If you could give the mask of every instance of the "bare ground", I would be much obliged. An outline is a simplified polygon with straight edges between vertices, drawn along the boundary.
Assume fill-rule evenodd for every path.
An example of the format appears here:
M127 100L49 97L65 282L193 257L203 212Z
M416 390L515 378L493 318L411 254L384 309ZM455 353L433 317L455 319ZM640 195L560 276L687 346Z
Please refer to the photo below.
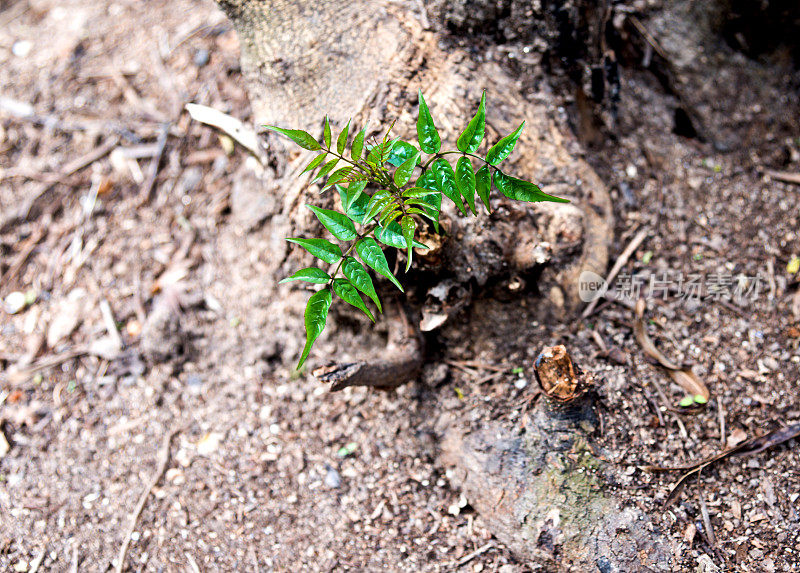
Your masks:
M42 122L0 111L0 212L5 216L39 191L50 174L60 175L29 222L13 225L0 236L0 297L16 291L31 294L25 310L2 315L0 411L8 452L0 439L0 569L21 570L40 557L46 570L108 570L116 557L138 499L154 474L164 436L176 429L167 470L143 508L127 558L134 570L527 570L490 533L437 464L436 418L445 411L473 421L501 418L512 425L533 394L532 361L543 346L563 342L580 365L601 380L604 454L619 468L615 488L622 497L643 508L682 544L685 571L709 560L726 570L794 571L800 561L800 466L795 442L748 459L729 460L706 474L666 511L661 506L676 476L655 476L637 469L644 463L678 464L719 452L725 441L758 434L800 417L800 332L797 277L785 270L792 256L800 254L798 186L762 176L761 167L797 173L800 168L796 97L797 80L779 63L762 99L736 101L736 129L748 126L746 145L723 151L672 133L674 101L647 72L623 69L618 141L602 142L585 155L608 182L617 200L617 253L641 227L652 231L624 272L762 276L760 293L752 302L684 301L673 295L651 302L652 332L671 354L693 361L715 397L699 416L676 415L662 407L680 399L663 374L645 360L631 333L632 311L608 304L581 325L542 320L541 298L485 295L439 335L435 358L420 381L390 394L354 388L330 395L309 375L291 370L302 343L302 290L265 283L262 261L285 248L257 219L260 197L247 186L253 161L180 111L186 101L212 105L246 121L250 112L239 72L236 36L211 2L37 2L14 2L0 10L0 96L31 104ZM386 335L343 312L318 345L312 361L359 356L380 346ZM153 149L137 159L104 156L73 174L62 174L66 164L116 139L118 149L156 143L163 121L173 121L151 199L143 199ZM141 355L145 317L171 298L182 303L180 330L171 343L158 339L169 360L151 369ZM11 377L12 365L58 357L107 337L100 303L107 301L125 348L110 360L86 353L21 379ZM591 329L622 356L624 365L601 357ZM570 114L571 100L554 96L553 114ZM715 538L713 545L702 517L701 500L705 501Z

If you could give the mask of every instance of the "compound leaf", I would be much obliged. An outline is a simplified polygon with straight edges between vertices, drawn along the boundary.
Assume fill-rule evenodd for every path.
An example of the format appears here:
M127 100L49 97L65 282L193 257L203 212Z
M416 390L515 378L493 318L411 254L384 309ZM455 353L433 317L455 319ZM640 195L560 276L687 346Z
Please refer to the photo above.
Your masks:
M383 227L377 227L373 233L376 239L382 243L388 246L402 249L406 247L406 243L402 234L402 230L399 223L396 220ZM427 246L415 240L414 245L415 247L427 249Z
M406 214L417 214L430 220L436 225L437 222L434 217L427 212L415 207L411 207L406 210ZM416 243L415 241L415 246L419 246ZM423 246L422 248L428 248Z
M335 279L333 282L333 291L346 302L357 308L366 314L372 322L376 322L372 314L366 306L356 288L347 279Z
M347 216L336 211L324 209L310 205L306 206L314 212L321 224L337 238L342 241L349 241L357 238L357 232L354 225Z
M467 215L461 199L461 195L458 189L454 171L448 161L443 158L438 158L433 163L431 168L435 176L435 188L453 201L463 215Z
M436 177L434 172L432 168L421 175L417 180L414 188L420 188L429 190L431 192L438 192L436 185Z
M298 244L314 256L330 264L333 264L343 257L340 247L324 239L287 238L286 241Z
M332 278L324 271L315 267L310 267L299 270L291 276L281 280L279 284L287 283L291 281L299 280L317 284L325 284Z
M400 140L399 137L392 140L383 142L380 147L380 166L387 162L391 154L394 147Z
M313 159L305 168L302 173L307 173L305 172L311 171L320 165L324 161L327 156L327 153L322 153Z
M339 160L338 158L334 158L323 165L323 166L312 180L312 181L316 181L316 180L324 177L334 169Z
M422 151L429 154L434 154L439 152L441 147L441 140L432 118L428 107L425 101L421 89L419 92L419 114L417 124L417 131L419 144Z
M487 212L491 213L489 198L492 180L492 174L488 166L485 165L476 172L476 190L479 197L480 197L486 208Z
M486 161L491 165L496 165L508 157L508 156L513 150L524 126L525 122L523 121L515 131L503 138L488 151Z
M439 225L438 221L441 208L442 194L437 190L436 183L436 176L431 168L418 178L415 187L430 190L431 193L422 198L433 207L431 210L425 209L434 221L434 227L437 233L439 232Z
M361 157L364 146L364 142L366 135L367 130L367 126L365 125L362 131L359 132L354 139L351 149L351 157L354 161L358 161Z
M355 222L362 222L367 210L367 206L369 199L367 195L363 193L367 183L366 181L359 181L351 183L347 188L340 185L335 185L339 192L345 214Z
M420 151L413 145L403 140L400 140L395 143L386 161L394 167L398 167L411 157ZM416 163L420 163L419 157Z
M369 150L366 158L366 162L371 165L376 167L380 165L381 150L382 144L379 144L371 147L367 146Z
M340 155L343 153L346 146L349 132L349 128L351 120L349 120L347 124L343 130L339 135L337 139L337 151Z
M482 95L479 107L475 115L470 121L466 128L459 137L457 141L457 146L458 150L467 153L475 152L479 147L484 135L485 127L485 103L486 95L484 90Z
M328 179L326 183L325 188L329 187L347 178L354 169L352 166L347 166L339 169L332 173Z
M324 120L323 136L323 140L326 148L330 149L331 143L331 128L328 116L326 116Z
M402 292L404 292L403 288L391 272L384 254L381 248L375 240L370 237L366 237L359 240L356 244L355 249L362 261L377 272L390 280Z
M466 156L461 156L457 163L455 173L457 186L462 196L466 201L473 213L477 214L475 206L476 177L470 159Z
M307 132L303 130L297 130L280 128L275 126L265 125L266 129L274 131L289 137L291 140L304 149L312 151L316 151L321 149L320 144Z
M544 201L564 203L569 203L569 200L550 195L541 191L539 187L532 183L509 176L503 173L498 170L494 175L494 183L498 190L504 195L515 200L529 202L540 202Z
M402 197L411 198L418 198L427 196L431 194L432 190L419 187L413 187L403 191L401 194Z
M386 206L392 202L393 198L389 192L385 190L378 190L370 199L367 205L366 210L367 212L363 220L362 224L367 224L374 217L383 210Z
M402 187L407 184L411 177L417 164L419 158L422 152L417 152L400 165L396 170L394 174L394 182L398 187Z
M398 208L395 207L395 209L389 211L382 215L379 222L381 226L385 226L393 222L402 215L402 211Z
M330 290L326 288L312 295L308 301L304 316L307 340L299 361L296 369L300 369L308 356L312 346L325 327L329 309L332 301L332 294Z
M342 271L345 277L360 291L369 297L376 305L379 312L382 312L381 304L374 287L371 277L362 264L352 257L346 257L342 266Z
M414 206L414 205L425 208L430 209L436 209L435 205L429 202L429 201L425 199L431 196L424 196L424 198L408 198L404 200L404 205L409 206Z

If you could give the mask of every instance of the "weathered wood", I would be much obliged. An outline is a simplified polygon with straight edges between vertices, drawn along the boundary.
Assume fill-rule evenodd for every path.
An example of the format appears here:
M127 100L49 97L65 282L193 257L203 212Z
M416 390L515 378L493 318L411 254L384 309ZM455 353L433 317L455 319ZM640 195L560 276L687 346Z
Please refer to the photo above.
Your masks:
M661 532L641 510L628 504L614 493L609 480L612 469L591 439L600 424L594 409L595 395L588 380L578 371L562 346L543 350L536 362L536 370L544 395L516 426L491 421L465 434L459 424L445 419L439 424L443 427L442 462L454 467L453 482L488 522L494 535L536 570L555 571L674 571L677 548L669 536Z

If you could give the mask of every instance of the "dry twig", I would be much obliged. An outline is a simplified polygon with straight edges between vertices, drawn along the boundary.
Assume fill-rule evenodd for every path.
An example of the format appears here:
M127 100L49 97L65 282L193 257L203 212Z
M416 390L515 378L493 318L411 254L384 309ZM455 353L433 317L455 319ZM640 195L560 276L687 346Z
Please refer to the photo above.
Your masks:
M687 472L680 478L671 491L664 503L665 507L673 503L691 476L699 475L706 468L729 457L754 455L773 447L800 436L800 422L796 422L785 427L745 441L716 455L698 462L679 466L669 467L653 465L641 467L642 469L654 472L683 471Z
M139 518L150 495L166 471L170 456L170 450L172 439L180 430L182 426L178 425L171 429L164 438L163 443L158 455L158 465L156 471L145 490L143 492L134 510L130 516L130 523L128 528L125 533L124 540L119 552L115 569L115 573L121 573L123 570L132 535L134 532Z
M149 165L148 174L147 178L140 191L140 204L150 200L158 173L169 134L170 128L170 123L165 123L162 127L157 140L157 146L155 155L153 155Z
M800 185L800 173L789 172L785 171L777 171L769 169L764 169L764 174L775 180L788 183L796 184Z
M467 563L476 557L486 552L495 546L493 542L489 542L476 550L466 555L460 559L456 563L456 567L460 567Z

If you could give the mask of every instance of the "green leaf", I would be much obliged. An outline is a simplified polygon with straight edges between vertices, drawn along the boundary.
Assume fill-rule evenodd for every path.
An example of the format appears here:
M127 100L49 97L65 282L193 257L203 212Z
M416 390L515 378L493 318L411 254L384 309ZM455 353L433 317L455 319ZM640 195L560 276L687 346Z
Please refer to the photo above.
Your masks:
M443 158L438 158L433 163L431 167L435 177L436 190L441 192L453 201L462 214L466 215L466 210L461 199L461 195L458 189L454 172L448 161Z
M349 442L344 446L340 448L337 452L337 457L343 458L348 456L355 452L358 447L358 443L354 442Z
M434 172L432 168L430 168L418 178L415 184L415 188L429 189L432 192L438 192L436 185L436 177Z
M376 167L382 167L388 160L390 158L395 145L400 141L400 137L395 139L383 142L374 146L368 147L369 151L366 159L367 163Z
M389 224L393 222L402 215L402 211L398 208L393 209L395 210L391 210L381 216L379 221L380 225L384 227Z
M417 124L417 132L421 150L429 154L434 154L439 152L441 147L441 140L427 105L425 101L421 89L419 92L419 114Z
M475 206L475 201L476 179L470 159L466 156L461 156L457 163L455 173L457 186L461 195L465 199L473 214L477 214Z
M406 247L405 239L402 234L402 230L399 223L396 220L383 227L377 227L373 233L376 239L385 245L401 249ZM423 248L427 249L428 247L420 242L414 241L414 247Z
M428 201L424 198L408 198L404 200L404 205L409 206L414 206L414 205L429 209L434 209L437 207Z
M352 257L346 257L342 266L342 271L345 277L360 291L369 297L376 305L379 312L382 312L381 304L374 287L371 277L362 264Z
M362 222L366 214L369 197L363 193L367 183L366 181L360 181L351 183L349 187L345 188L340 185L335 185L340 194L343 208L347 216L355 222Z
M264 127L269 130L275 131L288 137L299 146L305 149L312 151L320 150L321 148L320 144L307 132L303 130L296 130L279 128L275 126L265 125Z
M300 270L291 276L284 279L278 283L281 284L296 280L300 280L317 284L325 284L332 278L324 271L315 267L309 267Z
M346 187L340 184L336 184L336 187L339 192L341 199L343 208L346 212L351 206L362 194L367 185L367 181L357 181L351 183Z
M357 134L352 144L351 151L351 157L354 161L358 161L361 157L364 145L364 142L367 130L367 125L365 125L362 131Z
M309 209L313 211L322 225L338 239L342 241L349 241L355 239L358 235L355 227L347 216L336 211L324 209L310 205L306 205Z
M420 151L413 145L405 141L400 140L395 143L386 161L394 167L398 167L403 163L414 155ZM419 157L417 163L420 163Z
M324 120L323 140L324 140L325 147L329 149L331 145L331 128L328 116L326 116Z
M381 144L380 159L380 166L387 162L391 154L394 147L400 140L399 137L389 141L385 141Z
M401 188L408 183L413 173L419 158L422 152L417 152L397 168L394 174L394 181L397 186Z
M314 239L292 238L288 238L287 241L297 244L304 248L314 256L330 264L336 263L342 257L342 253L340 247L324 239Z
M324 161L327 156L327 153L322 153L313 159L307 166L302 173L307 173L305 172L311 171L320 165Z
M488 151L486 161L491 165L496 165L508 157L508 156L513 150L524 126L524 120L514 132L503 138Z
M401 219L400 224L406 244L407 252L407 263L405 271L407 273L411 267L413 251L414 234L416 229L416 223L412 217L408 216L405 216Z
M326 288L316 293L309 298L305 312L306 343L296 369L300 369L307 358L313 344L325 327L328 313L332 300L332 294L330 290Z
M391 202L387 203L384 207L378 214L379 222L389 213L397 209L398 210L400 209L399 205L393 200Z
M435 207L432 209L423 209L433 221L434 228L437 234L440 232L440 228L439 221L441 209L442 195L441 193L436 193L435 195L427 196L426 201Z
M354 168L351 166L347 166L337 170L331 174L326 183L325 188L332 186L336 183L341 181L348 177Z
M492 180L492 174L488 166L484 164L476 173L476 190L479 197L480 197L486 208L487 212L491 213L489 198Z
M359 240L356 244L355 249L362 261L377 272L390 280L402 292L404 292L403 288L391 272L384 254L381 248L374 239L367 237Z
M385 190L378 190L370 199L367 205L367 212L361 224L366 224L370 221L388 205L392 202L393 198L389 192Z
M316 176L312 180L312 182L324 177L334 169L339 160L338 158L334 158L326 163L319 171Z
M349 132L350 119L347 124L343 130L339 135L337 139L337 151L340 155L343 154L344 150L346 146Z
M498 190L504 195L515 200L529 202L540 202L544 201L564 203L569 203L569 200L550 195L541 191L538 186L526 181L511 177L497 170L494 176L494 183Z
M434 227L437 233L439 232L439 226L438 221L441 208L441 194L436 187L436 177L432 169L430 169L418 178L415 187L431 190L431 194L423 198L428 203L429 203L436 208L430 210L429 215L431 217L435 220Z
M366 162L371 165L377 167L381 164L380 160L381 154L382 144L379 144L371 147L367 146L369 150L366 158Z
M406 214L417 214L430 220L435 224L437 223L436 219L431 215L425 211L415 207L411 207L406 210ZM427 247L422 246L426 249Z
M458 138L457 143L457 149L465 153L471 153L476 151L479 147L484 135L485 127L485 103L486 95L484 90L482 95L479 107L475 115L470 121L467 127Z
M363 302L363 300L354 286L347 279L335 279L333 282L333 291L346 302L357 308L366 314L372 322L375 322L375 318Z
M413 187L403 191L401 194L402 197L411 198L418 198L425 197L431 194L433 192L429 189L427 189L420 187Z

